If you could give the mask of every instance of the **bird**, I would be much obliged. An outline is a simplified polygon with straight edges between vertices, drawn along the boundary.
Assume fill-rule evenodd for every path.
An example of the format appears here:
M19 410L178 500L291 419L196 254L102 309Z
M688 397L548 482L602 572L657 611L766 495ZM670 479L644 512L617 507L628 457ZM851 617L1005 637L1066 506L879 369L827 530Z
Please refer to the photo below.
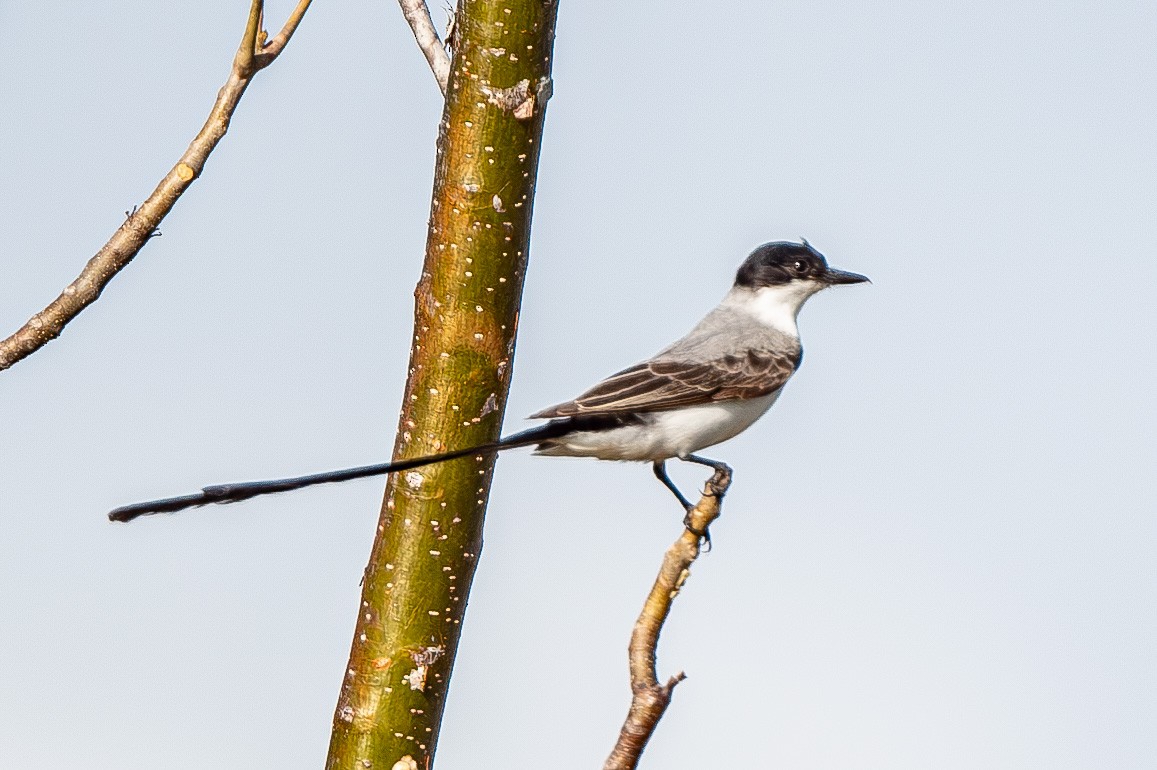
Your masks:
M208 504L232 503L267 494L289 491L315 485L393 473L472 455L493 453L518 447L535 446L537 455L591 457L603 460L650 462L655 475L689 513L693 506L666 473L666 461L676 459L729 471L727 464L695 453L743 433L770 409L803 360L797 321L798 312L810 297L829 287L869 282L866 276L829 267L826 257L804 240L767 242L753 250L738 269L731 291L689 333L648 359L604 379L575 398L530 415L547 423L484 444L433 455L290 478L210 486L192 494L117 507L107 515L112 521L127 522L144 515L173 512Z

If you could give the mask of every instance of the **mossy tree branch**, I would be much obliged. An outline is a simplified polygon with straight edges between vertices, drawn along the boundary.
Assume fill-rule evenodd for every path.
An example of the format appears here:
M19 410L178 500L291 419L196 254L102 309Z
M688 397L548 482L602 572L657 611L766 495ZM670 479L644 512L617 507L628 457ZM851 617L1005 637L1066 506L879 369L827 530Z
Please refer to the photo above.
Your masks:
M687 516L685 532L667 549L659 572L633 630L628 648L632 701L617 742L604 765L604 770L632 770L636 768L643 751L670 702L673 690L686 676L681 672L664 683L658 681L656 666L658 637L676 596L689 575L689 567L698 558L701 548L701 533L706 533L711 523L720 515L722 498L731 484L731 471L725 468L717 470L707 484L700 500Z
M35 315L13 334L0 342L0 371L8 368L59 336L67 324L89 305L97 300L105 287L140 251L157 232L161 222L184 192L202 172L207 158L225 134L237 105L255 74L272 63L288 43L310 4L310 0L300 0L281 31L268 42L262 28L263 0L252 0L242 40L235 56L228 80L221 89L205 123L185 152L148 198L131 212L110 239L89 261L78 276L51 304Z
M550 74L556 4L545 0L459 0L456 43L439 138L431 217L422 276L415 292L415 325L409 372L393 457L400 459L482 444L498 438L506 401L529 240L533 194ZM467 597L482 542L482 523L495 458L479 455L391 476L365 577L351 653L336 709L327 769L362 770L366 767L426 770L432 761Z

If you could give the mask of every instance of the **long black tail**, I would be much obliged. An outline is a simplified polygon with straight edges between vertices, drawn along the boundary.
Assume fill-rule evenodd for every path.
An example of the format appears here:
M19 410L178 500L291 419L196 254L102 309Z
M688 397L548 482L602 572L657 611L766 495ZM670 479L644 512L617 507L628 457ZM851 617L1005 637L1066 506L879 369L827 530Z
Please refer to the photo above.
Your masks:
M141 516L162 513L171 513L202 505L233 503L264 495L295 490L315 485L387 474L477 454L485 454L539 443L564 435L574 429L569 420L558 420L482 445L428 456L283 479L227 484L204 487L199 493L138 503L116 508L108 514L110 520L116 522L129 522Z

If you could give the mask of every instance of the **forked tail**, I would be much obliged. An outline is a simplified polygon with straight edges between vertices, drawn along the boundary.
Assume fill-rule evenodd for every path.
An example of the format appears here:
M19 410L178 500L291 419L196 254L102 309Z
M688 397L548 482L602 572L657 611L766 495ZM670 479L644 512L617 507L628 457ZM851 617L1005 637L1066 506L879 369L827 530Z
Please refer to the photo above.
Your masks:
M108 514L110 520L116 522L128 522L141 516L162 513L171 513L203 505L233 503L264 495L296 490L311 486L393 473L473 455L493 453L507 449L536 444L567 433L566 421L553 421L546 424L483 445L427 456L283 479L206 486L199 493L138 503L116 508Z

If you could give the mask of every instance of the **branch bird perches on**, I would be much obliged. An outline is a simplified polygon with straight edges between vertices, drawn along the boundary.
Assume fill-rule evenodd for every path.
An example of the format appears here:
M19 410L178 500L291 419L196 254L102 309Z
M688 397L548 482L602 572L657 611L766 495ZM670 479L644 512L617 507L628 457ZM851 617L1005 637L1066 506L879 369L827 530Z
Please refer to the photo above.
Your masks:
M632 700L618 739L604 766L604 770L635 770L643 751L670 702L674 688L686 677L682 671L661 684L658 680L656 665L658 637L676 596L690 574L689 567L699 556L705 533L721 512L721 502L731 483L731 469L721 464L707 483L700 500L688 513L684 532L667 550L657 577L633 629L628 649Z

